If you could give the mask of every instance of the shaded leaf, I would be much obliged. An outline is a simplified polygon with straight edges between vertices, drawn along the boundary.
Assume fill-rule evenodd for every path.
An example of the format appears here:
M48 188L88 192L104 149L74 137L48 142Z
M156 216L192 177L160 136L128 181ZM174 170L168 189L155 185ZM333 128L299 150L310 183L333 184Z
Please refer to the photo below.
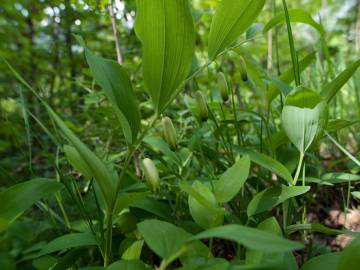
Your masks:
M310 186L282 186L284 187L274 186L276 187L271 187L264 190L256 194L255 196L251 201L248 206L247 211L248 216L252 216L265 211L269 210L290 198L303 194L310 190Z
M227 202L234 198L240 190L244 184L249 174L250 164L250 160L248 156L245 156L240 159L231 167L226 170L221 176L219 180L214 182L214 190L215 196L217 201L222 203Z
M0 232L3 231L13 222L29 208L35 203L41 199L53 194L62 188L62 184L54 180L50 179L36 179L20 183L6 189L0 192Z
M255 250L266 252L281 252L290 251L303 248L302 244L279 237L267 232L261 230L240 225L231 224L220 227L210 229L200 233L189 239L189 241L192 240L210 238L219 238L234 241L245 246L246 247Z

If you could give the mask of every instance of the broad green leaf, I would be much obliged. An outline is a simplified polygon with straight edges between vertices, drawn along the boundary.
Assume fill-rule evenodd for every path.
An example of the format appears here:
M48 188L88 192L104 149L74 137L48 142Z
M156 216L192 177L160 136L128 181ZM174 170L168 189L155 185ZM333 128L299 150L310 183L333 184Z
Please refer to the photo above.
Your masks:
M73 167L87 178L89 179L90 178L93 176L91 172L91 170L84 160L81 157L75 148L69 145L64 145L63 149L67 159L69 162Z
M105 94L112 105L116 115L118 117L126 139L129 144L133 143L136 139L139 130L140 122L140 114L138 106L136 102L130 79L125 69L119 64L113 60L105 59L94 54L85 46L84 42L80 40L85 49L85 55L92 74L96 81L102 88Z
M250 160L248 156L244 156L236 162L233 166L228 169L223 173L218 181L214 182L214 190L215 196L217 201L223 203L227 202L234 198L240 190L244 184L249 174L250 164Z
M214 211L204 206L194 197L190 193L188 200L189 207L190 213L193 218L198 225L205 229L214 227L222 225L224 216L223 212ZM211 191L208 186L198 181L197 181L191 186L197 193L201 194L203 198L211 207L216 209L218 207L216 199L214 195Z
M248 29L260 13L265 4L265 0L222 0L219 4L211 24L209 38L209 58L213 59L227 47L233 43L238 37Z
M210 212L219 214L224 214L226 210L217 206L213 206L215 205L205 197L204 194L201 193L187 182L186 181L182 181L179 185L182 191L183 191L187 193L192 197L200 204Z
M171 213L172 215L171 209L169 205L163 201L160 201L150 197L145 197L147 198L141 198L130 205L132 207L144 210L155 215L164 219L169 220L171 219Z
M289 270L298 269L296 261L294 257L291 252L274 253L274 252L269 253L247 249L246 252L246 264L249 265L253 264L254 265L261 263L265 265L275 265L277 270ZM257 228L261 230L272 234L277 236L282 237L282 231L275 217L271 217L258 224Z
M0 192L0 232L4 231L5 229L29 208L35 203L43 198L47 197L53 194L62 188L62 184L55 180L49 179L36 179L24 182L23 182L10 187Z
M333 81L325 85L324 86L321 92L321 94L326 102L329 103L332 99L337 93L347 82L352 76L355 72L360 66L360 60L357 60L357 61L353 63L336 77Z
M151 149L157 152L164 154L165 159L170 163L175 166L179 166L181 165L181 161L180 159L175 152L171 150L168 144L160 137L150 136L146 136L143 140Z
M229 268L229 262L224 259L220 258L213 258L209 259L205 258L191 258L185 263L187 264L183 264L183 267L179 268L176 269L179 270L228 270Z
M359 254L360 246L360 239L358 238L351 241L351 243L342 251L337 265L336 270L358 270L360 265L360 258Z
M154 0L150 1L146 0L137 0L137 14L135 24L135 31L142 44L143 60L143 74L146 85L149 91L157 113L161 112L167 104L174 97L175 91L186 77L190 69L194 52L195 38L194 25L187 0Z
M281 119L283 128L289 139L296 147L300 153L305 153L305 152L314 140L316 136L320 136L326 126L328 117L328 107L319 94L307 88L301 86L296 88L293 92L288 95L285 101L285 105L282 112Z
M286 84L290 84L294 79L294 75L293 68L290 68L286 70L276 79ZM302 59L299 62L299 71L300 73L306 69L314 60L316 55L315 52L314 52L306 56ZM267 95L269 102L270 103L277 97L280 92L277 84L272 82L269 86L268 90Z
M76 150L83 161L87 164L87 168L90 169L90 173L96 180L107 203L110 204L114 196L114 192L115 188L114 182L117 180L117 176L116 172L112 172L106 167L105 163L82 142L66 125L63 121L49 106L45 105L47 109L49 114L54 121L60 129L65 137L72 145Z
M177 227L173 224L162 221L156 220L146 220L138 224L138 228L144 239L149 248L159 256L164 259L167 259L176 254L180 253L184 255L195 256L193 255L203 256L208 256L208 251L207 247L203 245L200 241L196 241L191 243L187 243L186 240L192 235L181 228Z
M268 170L278 175L284 179L289 183L292 183L293 181L291 174L285 166L276 160L264 154L249 150L245 150L241 149L239 151L240 153L248 155L250 157L251 161Z
M330 253L314 257L308 261L302 266L300 270L325 270L323 269L330 270L337 270L336 266L338 262L341 255L341 252L333 252L335 253Z
M146 266L142 261L138 260L122 260L113 263L105 269L108 270L150 270L151 268Z
M290 198L303 194L310 190L310 186L284 186L280 187L276 185L275 187L271 187L264 190L256 194L254 198L251 201L248 206L247 211L248 216L252 216L265 211L269 210Z
M303 248L303 245L297 242L291 241L261 230L240 225L231 224L220 227L209 229L194 236L189 239L189 241L192 240L210 238L219 238L234 241L245 246L250 249L255 250L266 252L285 252Z
M289 13L289 17L291 22L302 23L307 24L311 26L317 30L321 35L324 35L324 29L321 24L317 23L311 16L311 15L304 10L302 9L293 9L288 11ZM285 22L285 14L278 14L278 15L271 19L265 26L263 30L264 33L268 32L270 29L279 24Z
M94 237L91 233L70 233L72 234L67 234L59 237L46 244L41 250L38 254L38 256L42 256L51 253L67 249L76 247L89 246L97 245L97 243Z
M138 260L140 257L144 242L143 240L134 240L127 238L123 241L129 240L133 241L132 242L128 244L128 245L124 251L122 252L121 259L126 260ZM121 246L123 245L123 242L122 241Z

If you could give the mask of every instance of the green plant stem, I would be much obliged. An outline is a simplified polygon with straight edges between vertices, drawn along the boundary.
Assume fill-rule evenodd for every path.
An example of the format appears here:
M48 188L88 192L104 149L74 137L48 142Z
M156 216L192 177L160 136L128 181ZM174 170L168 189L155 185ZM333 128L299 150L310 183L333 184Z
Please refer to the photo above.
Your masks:
M180 250L167 259L163 259L161 262L160 266L159 266L158 270L166 270L167 267L174 261L187 251L187 249L184 245Z
M293 184L295 186L299 177L301 170L302 164L304 157L304 153L301 152L300 154L299 161L296 172L294 177Z

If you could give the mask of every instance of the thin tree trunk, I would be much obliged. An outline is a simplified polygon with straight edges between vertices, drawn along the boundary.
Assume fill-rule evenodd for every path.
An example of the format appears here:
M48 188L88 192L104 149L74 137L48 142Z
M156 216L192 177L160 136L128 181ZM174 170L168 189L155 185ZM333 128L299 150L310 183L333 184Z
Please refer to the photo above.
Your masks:
M108 4L109 13L111 20L112 27L113 31L115 45L117 60L117 61L120 65L122 62L122 57L120 47L119 36L116 24L114 13L113 1L111 0L109 0L109 6Z

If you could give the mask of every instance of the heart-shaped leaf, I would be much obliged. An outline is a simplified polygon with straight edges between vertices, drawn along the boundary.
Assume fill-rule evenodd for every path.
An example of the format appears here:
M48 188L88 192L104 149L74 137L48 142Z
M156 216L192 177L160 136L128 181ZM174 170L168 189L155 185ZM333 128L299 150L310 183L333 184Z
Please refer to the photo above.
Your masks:
M312 90L299 85L293 92L288 95L285 101L285 105L282 112L281 119L283 128L289 139L296 147L300 153L305 153L305 152L314 140L316 136L320 136L320 135L326 126L328 118L328 108L327 103L323 100L319 94Z

